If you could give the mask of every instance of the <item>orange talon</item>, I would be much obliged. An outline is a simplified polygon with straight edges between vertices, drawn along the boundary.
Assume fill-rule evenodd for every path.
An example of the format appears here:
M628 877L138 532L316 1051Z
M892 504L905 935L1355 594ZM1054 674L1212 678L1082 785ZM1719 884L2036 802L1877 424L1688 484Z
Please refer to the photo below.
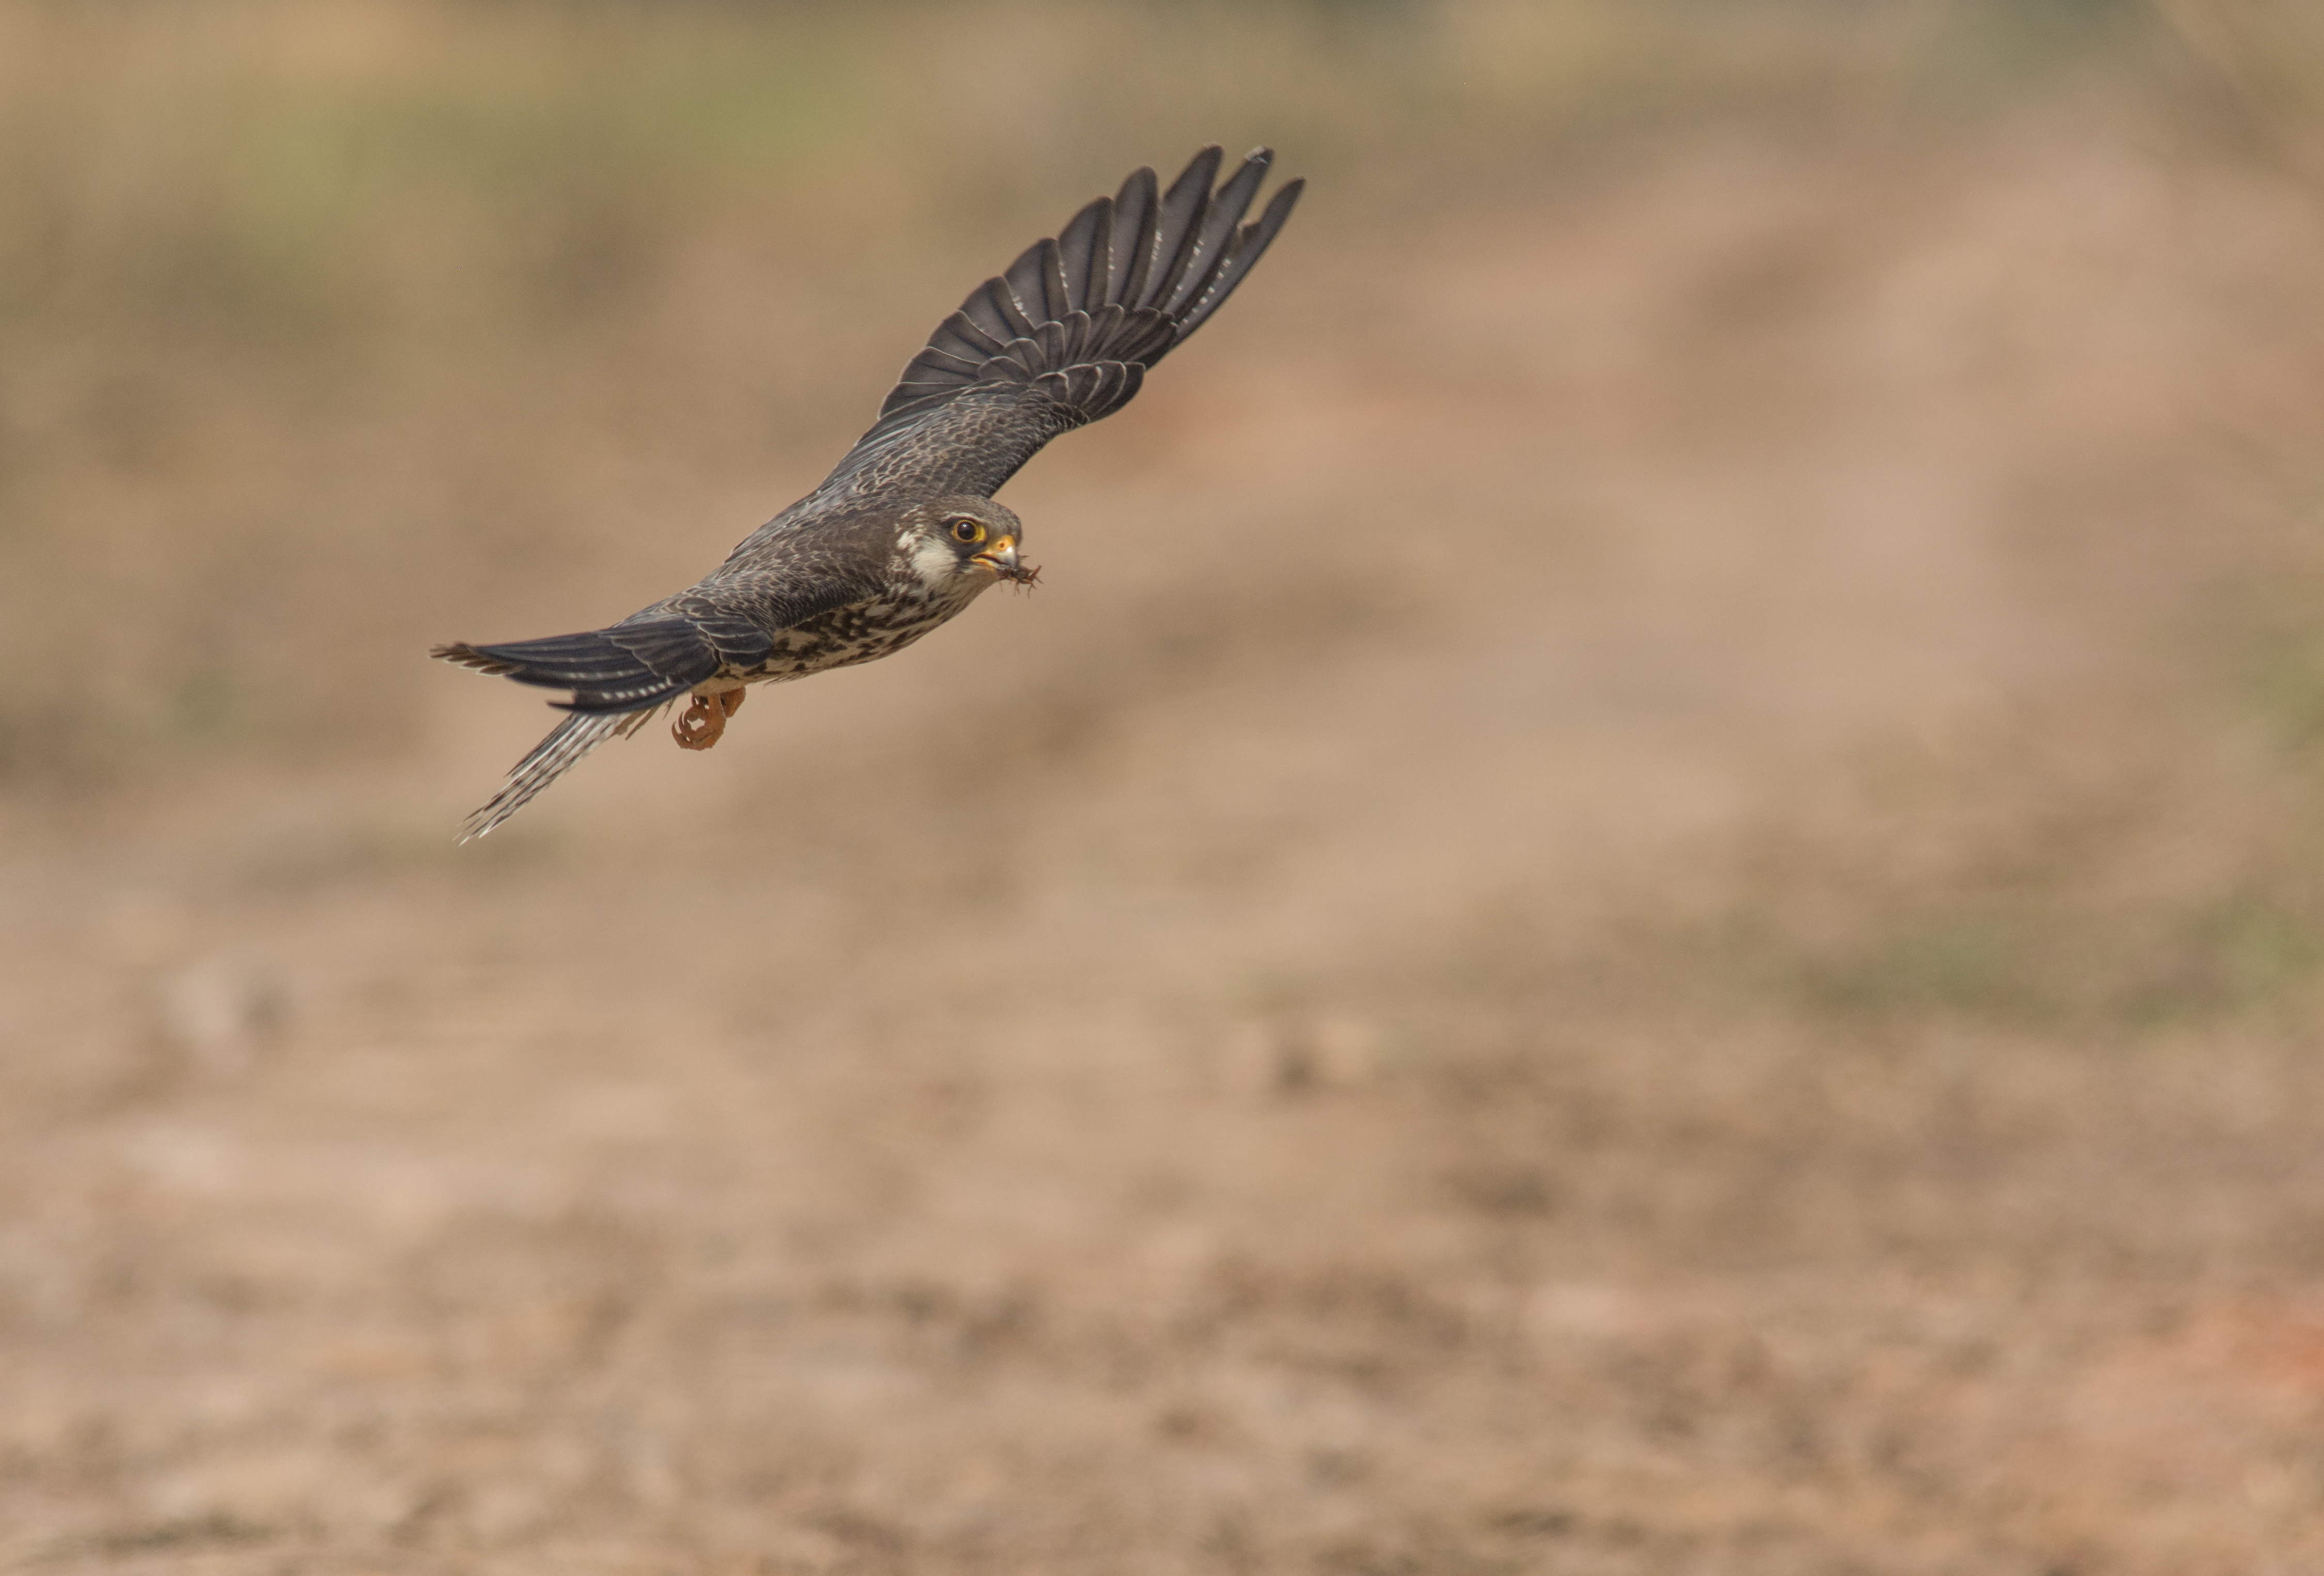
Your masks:
M681 748L698 751L711 748L722 738L727 718L740 709L746 691L737 688L707 696L696 695L687 709L672 725L672 737Z

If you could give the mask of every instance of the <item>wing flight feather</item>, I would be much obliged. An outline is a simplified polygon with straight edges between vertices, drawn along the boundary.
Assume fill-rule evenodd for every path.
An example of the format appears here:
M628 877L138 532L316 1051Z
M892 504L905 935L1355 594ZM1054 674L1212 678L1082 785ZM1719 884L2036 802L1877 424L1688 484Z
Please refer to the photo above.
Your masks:
M964 493L988 497L1052 437L1113 413L1137 394L1146 371L1183 341L1225 300L1281 229L1304 186L1298 180L1281 186L1255 222L1244 219L1271 166L1271 151L1254 149L1221 186L1222 150L1205 147L1164 192L1150 167L1134 171L1116 195L1087 203L1058 233L1027 248L1003 272L982 283L936 330L882 403L879 419L805 504L827 506L875 493L886 502Z

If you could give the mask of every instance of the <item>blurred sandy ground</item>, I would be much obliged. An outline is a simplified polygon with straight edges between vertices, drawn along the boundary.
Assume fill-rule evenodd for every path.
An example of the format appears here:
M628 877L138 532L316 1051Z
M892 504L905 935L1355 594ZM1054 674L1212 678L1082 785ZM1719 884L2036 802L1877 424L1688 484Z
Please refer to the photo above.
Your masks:
M363 3L0 7L0 1566L34 1571L2316 1571L2324 1560L2324 512L2317 35L2291 5L1500 3L807 8ZM714 755L614 746L484 846L454 848L455 825L550 719L536 696L424 662L425 645L595 625L690 578L823 472L940 313L1087 195L1206 141L1273 143L1314 189L1275 254L1123 419L1060 444L1009 490L1047 575L896 660L761 696Z

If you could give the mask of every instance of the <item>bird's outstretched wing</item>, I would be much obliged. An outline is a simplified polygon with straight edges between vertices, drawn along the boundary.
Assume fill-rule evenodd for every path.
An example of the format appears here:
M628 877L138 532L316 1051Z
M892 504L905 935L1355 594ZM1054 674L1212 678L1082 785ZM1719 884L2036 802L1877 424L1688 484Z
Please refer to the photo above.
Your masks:
M489 645L454 644L435 648L430 655L455 664L537 687L571 690L571 701L550 703L571 712L625 714L658 706L684 694L729 664L752 665L763 660L772 647L769 631L742 618L705 619L669 614L641 618L596 631Z
M874 423L812 498L827 505L872 494L897 502L950 495L990 496L1052 437L1112 413L1135 396L1146 370L1193 333L1231 294L1285 224L1305 184L1296 179L1278 189L1256 221L1243 221L1272 161L1271 150L1258 148L1214 190L1222 152L1205 147L1164 193L1151 168L1137 170L1114 196L1084 206L1055 238L1040 240L968 297L907 366Z
M724 566L696 585L600 630L495 644L453 643L430 649L435 659L532 686L572 691L570 701L550 703L576 714L627 714L658 707L727 669L749 671L765 661L779 631L876 592L879 583L877 558L843 550L853 545L844 535L834 542L786 544L749 564ZM860 525L840 524L837 530L862 535Z

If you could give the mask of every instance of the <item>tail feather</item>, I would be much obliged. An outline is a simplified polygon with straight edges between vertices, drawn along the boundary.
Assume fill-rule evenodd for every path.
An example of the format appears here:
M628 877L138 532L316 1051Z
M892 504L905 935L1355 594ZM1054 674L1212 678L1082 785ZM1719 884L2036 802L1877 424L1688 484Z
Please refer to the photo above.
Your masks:
M606 739L633 732L697 684L728 667L752 672L772 650L773 636L754 618L691 594L684 599L695 610L686 613L642 613L602 630L489 645L456 643L432 648L431 656L466 668L541 687L570 689L571 699L549 704L571 714L514 767L499 792L466 821L462 843L484 836L500 825ZM853 583L835 579L825 589L835 599L853 593ZM793 598L791 605L815 612L803 599Z
M541 740L511 771L503 787L490 801L472 814L464 824L461 843L483 837L505 822L606 739L636 729L650 714L647 710L625 714L578 713L569 716Z

